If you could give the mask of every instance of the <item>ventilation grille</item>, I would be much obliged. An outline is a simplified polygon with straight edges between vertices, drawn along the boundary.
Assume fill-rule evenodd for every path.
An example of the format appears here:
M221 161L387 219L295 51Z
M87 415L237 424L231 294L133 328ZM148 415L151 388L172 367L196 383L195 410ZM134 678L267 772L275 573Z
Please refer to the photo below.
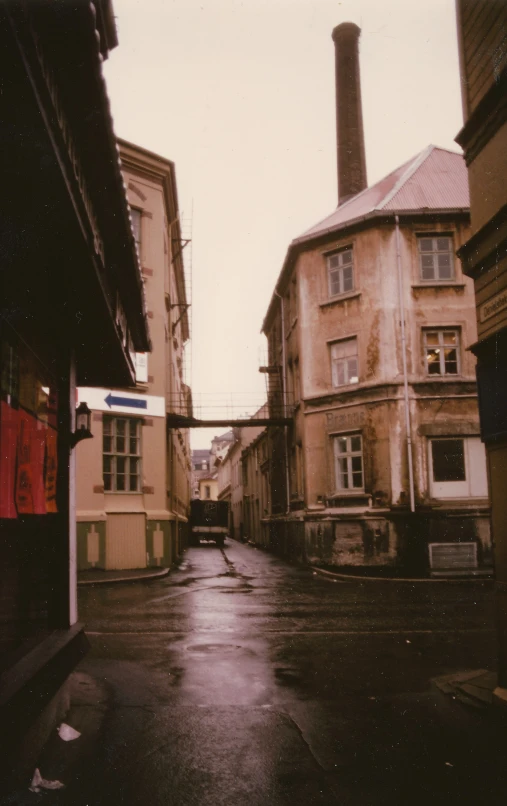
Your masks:
M435 543L429 544L430 567L432 571L445 570L456 570L477 569L477 544L473 542L467 543Z

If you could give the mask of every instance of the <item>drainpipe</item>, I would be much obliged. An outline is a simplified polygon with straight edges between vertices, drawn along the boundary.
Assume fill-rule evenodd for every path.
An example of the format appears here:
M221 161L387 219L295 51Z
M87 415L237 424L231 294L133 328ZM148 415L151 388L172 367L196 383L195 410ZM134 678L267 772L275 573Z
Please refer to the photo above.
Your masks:
M405 423L407 436L407 451L409 482L410 506L411 512L415 512L415 502L411 429L407 368L405 321L405 314L400 243L399 215L395 215L395 222L396 243L397 263L398 287L400 305L401 330L402 350L402 364L403 368Z
M287 387L286 364L286 352L285 329L284 304L283 296L278 293L275 288L274 294L281 300L281 314L282 336L282 353L283 375L283 399L284 417L287 412ZM287 500L286 515L290 514L290 484L289 461L289 449L288 426L284 426L285 438L285 462L286 480Z

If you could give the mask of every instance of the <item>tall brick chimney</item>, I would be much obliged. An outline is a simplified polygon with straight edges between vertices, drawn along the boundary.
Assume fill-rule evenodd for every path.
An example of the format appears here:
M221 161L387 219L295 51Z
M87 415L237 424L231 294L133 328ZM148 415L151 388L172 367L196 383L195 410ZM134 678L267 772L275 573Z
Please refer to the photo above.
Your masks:
M338 204L341 204L364 189L367 185L363 124L361 98L358 42L359 43L360 29L355 23L343 23L335 28L332 33L335 49L336 101L338 195Z

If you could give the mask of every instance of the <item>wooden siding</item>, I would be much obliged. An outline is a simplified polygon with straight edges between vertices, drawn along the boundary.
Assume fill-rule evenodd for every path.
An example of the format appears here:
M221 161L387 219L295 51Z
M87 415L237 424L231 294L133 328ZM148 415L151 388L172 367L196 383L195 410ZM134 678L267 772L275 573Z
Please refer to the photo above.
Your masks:
M507 63L507 3L503 0L461 0L460 9L462 32L463 61L465 73L468 113L472 113Z
M146 526L144 513L121 513L117 514L108 514L107 518L106 541L106 569L110 570L144 568L146 567Z

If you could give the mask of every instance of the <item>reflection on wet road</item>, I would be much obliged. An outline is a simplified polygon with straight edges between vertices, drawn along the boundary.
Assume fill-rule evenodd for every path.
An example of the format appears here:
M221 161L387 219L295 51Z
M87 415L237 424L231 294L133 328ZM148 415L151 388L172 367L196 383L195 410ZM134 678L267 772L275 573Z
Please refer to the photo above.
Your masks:
M426 583L416 584L333 581L314 575L308 569L293 567L251 547L228 541L224 550L206 544L189 550L181 567L166 578L148 583L82 589L79 615L86 623L93 650L80 666L83 672L105 683L110 696L102 744L95 759L96 787L88 803L272 805L422 803L472 803L484 789L484 764L491 770L495 755L484 750L495 741L497 726L481 712L470 712L431 686L431 678L456 670L492 667L495 652L490 584L477 582L468 584ZM498 775L487 786L501 787Z

